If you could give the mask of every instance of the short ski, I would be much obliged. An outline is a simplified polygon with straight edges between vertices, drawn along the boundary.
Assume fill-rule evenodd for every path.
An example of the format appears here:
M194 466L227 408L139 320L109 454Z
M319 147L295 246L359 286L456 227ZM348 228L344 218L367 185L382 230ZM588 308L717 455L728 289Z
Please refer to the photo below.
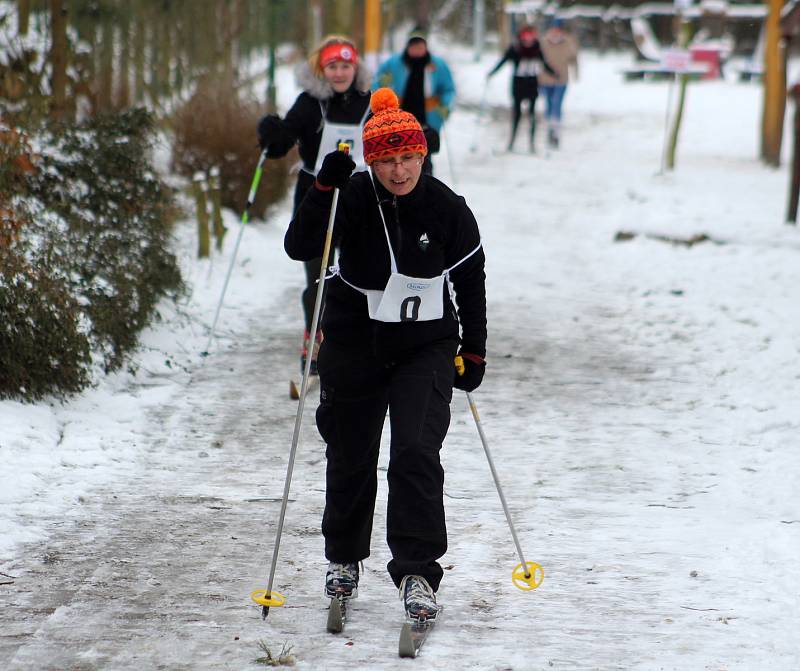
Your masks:
M326 628L329 633L341 633L344 629L344 625L346 620L347 604L347 599L342 599L334 597L330 599L330 601Z
M413 658L417 656L427 637L436 624L436 620L419 621L409 621L403 624L400 635L398 652L401 658ZM440 612L438 617L442 617Z
M296 382L294 380L290 380L289 391L289 395L292 400L299 400L300 396L300 391L302 387L302 381ZM314 389L319 384L319 377L315 375L310 377L306 395Z

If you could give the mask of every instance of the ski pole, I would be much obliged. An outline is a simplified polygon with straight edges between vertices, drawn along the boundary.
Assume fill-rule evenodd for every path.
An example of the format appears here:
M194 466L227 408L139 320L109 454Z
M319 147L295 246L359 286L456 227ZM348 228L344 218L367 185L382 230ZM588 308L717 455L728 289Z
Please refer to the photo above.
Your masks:
M489 465L490 469L507 521L521 563L512 572L512 581L515 586L522 590L528 591L536 588L542 583L544 576L544 571L542 566L535 562L526 562L499 479L482 425L475 402L470 392L465 392ZM457 374L463 375L465 369L462 356L456 356L455 363Z
M308 356L305 363L299 400L287 469L275 543L269 577L266 590L256 590L251 594L251 598L262 607L262 620L267 618L270 606L278 607L285 605L285 597L272 590L289 495L292 476L297 450L306 395L308 388L312 358ZM316 334L321 308L327 264L331 248L334 224L340 189L335 187L328 223L322 256L320 273L311 325L310 334ZM343 142L338 145L338 151L349 152L349 145Z
M267 153L264 149L259 158L244 211L242 215L241 222L231 259L226 275L220 298L217 305L205 350L200 353L202 357L208 356L209 350L211 345L223 302L245 227L249 219L249 211L255 200L257 190L262 176L264 163L267 157Z

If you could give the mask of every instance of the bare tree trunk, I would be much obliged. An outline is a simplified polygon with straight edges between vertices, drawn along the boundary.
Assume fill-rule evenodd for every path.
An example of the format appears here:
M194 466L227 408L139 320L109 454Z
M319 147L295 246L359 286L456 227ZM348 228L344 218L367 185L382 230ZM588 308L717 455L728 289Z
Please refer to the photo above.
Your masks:
M171 55L172 51L170 47L173 28L172 22L169 17L164 15L167 12L165 8L159 18L161 25L161 29L158 33L159 40L158 55L159 57L157 62L159 74L158 76L159 84L158 94L159 98L164 96L169 97L172 95L171 83Z
M277 27L277 9L273 4L268 10L268 15L266 18L268 29L268 65L267 78L266 107L268 112L275 112L277 108L276 86L275 79L276 63Z
M127 109L130 105L130 24L128 12L123 10L122 20L121 18L119 33L120 51L120 58L118 75L117 106L120 109Z
M234 82L239 79L239 65L241 46L241 38L245 25L246 11L245 0L235 0L233 11L233 33L231 38L230 49L232 64L232 78Z
M430 0L420 0L417 2L416 21L418 26L426 28L430 27L431 4Z
M51 116L62 117L67 113L66 103L68 51L67 34L67 10L62 0L50 0L52 40L50 58L52 69L51 92Z
M133 98L136 103L140 103L144 100L145 90L145 64L146 26L145 19L138 13L135 17L133 41L133 73L134 91Z
M25 35L28 33L30 10L30 0L18 0L18 35Z
M106 18L103 20L100 32L101 45L99 50L98 87L98 94L97 98L99 112L107 112L112 108L114 61L114 27L111 21Z
M184 14L175 17L171 42L172 81L171 90L178 94L182 91L186 81L186 73L191 71L192 60L188 57L186 40L187 24L187 19ZM191 30L191 24L187 30Z
M352 32L353 22L353 4L352 0L334 0L334 32L348 35Z
M216 50L217 56L216 60L220 65L220 75L221 81L226 90L230 90L233 79L233 74L232 55L230 47L230 42L233 31L231 11L229 4L226 0L218 0L216 10L218 25Z
M497 4L496 18L499 37L499 44L501 52L505 52L510 42L509 30L507 18L505 12L505 0L499 0Z
M147 88L149 101L155 106L158 102L162 84L159 79L160 74L159 61L160 58L161 34L163 30L163 22L160 17L154 16L153 19L154 26L147 32L148 44L147 52L149 57L147 64L149 75Z
M311 0L309 3L310 15L311 13L309 25L311 26L310 33L310 47L309 51L317 46L322 39L323 33L323 13L322 0Z

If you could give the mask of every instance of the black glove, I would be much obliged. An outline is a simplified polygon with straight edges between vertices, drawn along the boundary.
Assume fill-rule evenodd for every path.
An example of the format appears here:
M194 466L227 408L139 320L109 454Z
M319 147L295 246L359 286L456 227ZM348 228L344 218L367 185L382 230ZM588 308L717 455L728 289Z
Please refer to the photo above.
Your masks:
M426 142L429 154L439 153L440 148L440 137L437 130L427 125L423 126L423 132Z
M458 356L460 357L463 363L463 371L460 370L457 362L454 380L454 387L467 392L473 392L481 383L484 375L486 363L482 357L468 352L460 351Z
M259 145L262 150L267 150L274 149L277 145L284 144L286 140L286 134L279 116L274 114L268 114L261 119L258 124L257 130Z
M330 187L343 188L348 184L350 176L356 165L348 153L341 151L335 151L326 155L317 176L317 182L324 187Z

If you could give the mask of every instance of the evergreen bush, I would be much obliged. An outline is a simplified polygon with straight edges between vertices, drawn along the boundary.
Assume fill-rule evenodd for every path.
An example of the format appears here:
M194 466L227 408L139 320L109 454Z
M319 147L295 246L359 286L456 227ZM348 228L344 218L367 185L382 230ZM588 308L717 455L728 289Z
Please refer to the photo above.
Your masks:
M149 165L153 122L148 113L138 108L120 115L97 117L77 125L57 124L33 136L34 150L8 141L14 130L0 136L0 165L13 165L5 160L21 150L27 160L0 171L0 259L0 397L37 398L49 393L60 395L81 390L91 381L92 359L108 372L119 368L136 343L139 331L155 317L157 301L182 289L176 258L169 251L170 227L176 215L172 195Z

